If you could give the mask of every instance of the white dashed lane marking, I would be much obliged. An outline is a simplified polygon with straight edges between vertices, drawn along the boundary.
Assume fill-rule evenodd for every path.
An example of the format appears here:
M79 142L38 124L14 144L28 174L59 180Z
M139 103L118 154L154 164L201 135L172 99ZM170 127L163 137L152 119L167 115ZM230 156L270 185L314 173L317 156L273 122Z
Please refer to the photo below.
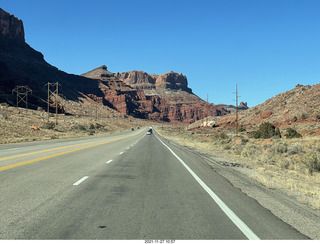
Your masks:
M88 178L89 178L89 176L85 176L79 180L72 185L76 186L80 184L85 180Z

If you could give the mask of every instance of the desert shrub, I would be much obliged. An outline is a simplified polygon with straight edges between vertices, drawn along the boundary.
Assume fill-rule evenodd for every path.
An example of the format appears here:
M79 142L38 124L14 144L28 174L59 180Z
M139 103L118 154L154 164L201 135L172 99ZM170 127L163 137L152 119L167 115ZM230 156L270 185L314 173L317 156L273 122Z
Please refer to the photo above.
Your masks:
M312 152L303 156L301 160L303 164L307 167L308 172L312 174L314 172L320 172L320 157L319 153Z
M55 123L53 122L48 122L44 123L41 127L41 128L46 129L54 129L55 127Z
M79 125L81 124L77 125L74 125L72 128L72 129L77 130L85 131L88 129L83 125Z
M217 132L213 134L213 137L217 139L221 139L226 140L224 139L229 139L228 135L224 132L223 131L221 132Z
M2 112L0 112L0 118L7 120L9 118L8 113Z
M303 119L307 119L307 115L306 114L302 114L301 117Z
M103 127L104 126L98 123L96 123L95 126L96 129L99 129Z
M230 150L231 149L231 145L230 144L226 144L223 149L226 150Z
M260 125L258 130L250 133L250 136L256 139L262 138L265 139L270 138L275 136L277 137L281 137L281 134L279 128L276 129L274 125L268 122L265 122Z
M274 144L271 148L271 151L269 152L273 152L275 154L282 154L287 153L288 149L288 145L285 143L278 143Z
M296 138L300 138L303 136L295 130L291 128L287 128L286 131L287 132L286 137L289 139Z
M243 146L239 145L234 145L232 148L233 153L237 155L241 155L243 148Z
M290 146L289 146L287 151L288 155L293 155L298 154L304 152L304 151L302 146L298 144L294 144Z
M248 157L252 158L259 154L260 150L257 145L252 144L250 145L249 145L244 148L243 149L241 153L242 156L244 157Z
M254 131L250 132L249 136L252 138L257 139L261 138L262 136L260 131L258 130L256 131Z
M286 159L285 158L282 162L281 160L280 167L285 169L289 169L290 165L290 161Z
M96 127L92 124L89 125L89 130L94 130L95 128Z
M249 141L250 140L246 138L242 138L241 140L241 144L244 145L246 145Z
M281 133L279 128L276 128L275 131L275 136L281 138Z

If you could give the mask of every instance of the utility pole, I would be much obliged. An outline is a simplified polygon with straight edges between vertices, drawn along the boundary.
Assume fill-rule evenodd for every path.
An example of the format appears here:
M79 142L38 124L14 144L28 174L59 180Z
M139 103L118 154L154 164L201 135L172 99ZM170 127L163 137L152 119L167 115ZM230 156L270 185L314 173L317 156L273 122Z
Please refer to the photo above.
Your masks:
M56 120L55 125L57 125L58 115L58 90L59 84L60 83L56 82L56 91L55 96L56 110Z
M16 86L12 91L13 94L15 92L17 94L16 105L18 107L20 102L24 102L26 104L26 108L28 108L28 93L31 93L32 95L32 90L27 86Z
M98 105L99 104L95 103L95 119L97 122L98 118Z
M208 109L209 105L208 100L208 95L207 93L207 97L206 110L206 127L208 127L208 113L209 107Z
M49 111L50 105L49 107L50 103L50 83L46 84L48 85L48 92L47 107L47 122L49 122Z
M239 128L238 113L238 87L236 83L236 134L238 134Z
M47 109L47 122L49 122L49 118L50 102L50 97L52 94L55 98L56 112L56 118L55 125L57 125L58 115L58 98L59 86L61 86L58 82L54 83L52 83L49 82L44 86L48 86L48 92ZM51 90L51 87L55 88L53 89L55 90Z

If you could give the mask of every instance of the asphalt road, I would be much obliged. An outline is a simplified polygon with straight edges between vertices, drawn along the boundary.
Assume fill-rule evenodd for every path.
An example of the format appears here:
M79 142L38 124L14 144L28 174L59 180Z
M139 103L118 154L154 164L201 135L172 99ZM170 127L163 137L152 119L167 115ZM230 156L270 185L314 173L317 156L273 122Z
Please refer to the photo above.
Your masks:
M287 224L283 222L255 201L233 186L224 178L212 170L202 158L181 147L172 144L157 134L146 135L146 128L135 131L111 136L32 143L6 145L0 146L0 239L56 239L145 240L162 240L265 239L306 239L306 237Z

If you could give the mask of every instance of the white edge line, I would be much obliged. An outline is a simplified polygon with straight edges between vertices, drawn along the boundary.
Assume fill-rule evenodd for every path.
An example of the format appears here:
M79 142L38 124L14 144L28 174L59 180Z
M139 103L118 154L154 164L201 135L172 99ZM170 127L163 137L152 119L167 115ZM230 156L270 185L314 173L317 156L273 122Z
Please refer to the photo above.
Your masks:
M119 155L123 154L123 152L120 152Z
M174 153L172 149L171 149L156 136L161 143L172 153L197 181L203 188L211 197L229 218L242 232L249 240L260 240L260 239L243 221L225 204L208 186L190 169L184 162L181 158Z
M89 178L89 176L85 176L73 184L74 186L78 185L88 178Z
M108 164L112 162L113 160L112 159L106 162Z

